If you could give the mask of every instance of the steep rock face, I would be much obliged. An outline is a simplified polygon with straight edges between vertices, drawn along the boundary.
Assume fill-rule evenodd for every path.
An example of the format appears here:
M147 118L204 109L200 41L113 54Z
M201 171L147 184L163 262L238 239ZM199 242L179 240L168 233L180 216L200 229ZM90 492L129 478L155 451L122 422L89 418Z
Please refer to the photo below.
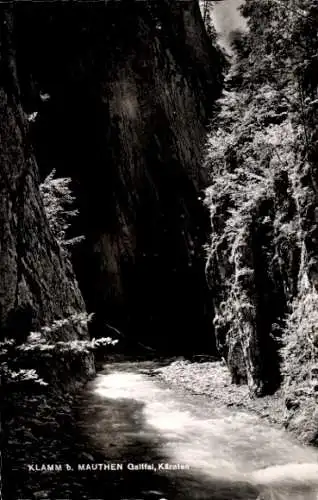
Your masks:
M16 66L16 58L14 41L16 28L14 11L10 6L1 10L1 45L0 62L1 66L0 105L1 122L0 131L0 223L1 227L0 242L1 253L0 264L1 283L0 288L0 338L13 338L19 343L24 341L29 333L55 321L85 311L84 303L70 265L64 258L59 247L49 230L39 190L39 176L32 150L26 116L21 104L19 83ZM87 331L86 327L69 325L68 328L60 330L58 337L50 340L87 339ZM91 375L94 371L93 361L90 355L81 359L80 368L83 376Z
M286 317L293 299L297 294L301 257L300 243L297 239L297 220L299 216L289 180L285 172L271 173L264 185L258 183L253 185L248 169L235 173L228 165L229 171L222 174L216 184L220 181L223 185L223 191L220 184L207 192L211 207L211 219L213 231L211 250L207 265L207 276L214 293L213 300L215 311L214 323L218 349L226 360L232 376L232 381L237 384L248 383L252 393L260 395L276 392L282 380L280 365L281 361L279 350L282 346L281 339ZM232 176L233 184L230 189L224 189ZM239 198L239 184L246 193L243 200L242 191Z
M314 445L318 444L318 368L317 364L318 354L317 314L318 306L317 279L317 249L314 245L317 233L317 193L313 183L312 166L299 161L298 150L290 154L291 166L287 172L284 165L272 158L257 170L255 156L252 163L246 162L244 170L234 163L224 162L225 168L215 178L215 182L207 192L207 200L210 206L213 234L207 266L207 277L214 291L213 301L215 309L214 323L217 346L227 363L234 383L248 383L251 393L260 396L273 393L280 388L285 404L281 407L286 427L295 432L300 439ZM299 148L297 137L289 123L281 123L284 134L276 128L276 137L282 138L279 145L281 154L288 148ZM244 117L240 121L241 130L245 129ZM212 165L216 166L216 156L211 155ZM260 146L250 140L247 147ZM223 133L222 143L227 142Z
M26 106L39 113L34 129L37 160L44 175L53 168L73 178L82 216L75 231L86 234L86 241L74 254L75 267L89 309L97 313L96 331L100 334L107 323L153 347L170 348L172 335L182 342L183 350L214 349L208 291L205 282L202 249L208 235L208 218L199 198L205 183L200 167L206 122L219 89L221 80L218 56L211 46L205 31L197 1L175 2L162 0L150 2L111 2L91 8L86 5L64 5L19 7L19 33L18 70L24 82L24 97ZM41 101L40 93L49 95L50 99Z
M318 445L318 343L317 320L318 301L317 282L317 202L317 59L311 55L317 53L317 39L310 34L318 27L313 23L317 10L310 1L306 4L311 13L310 20L291 10L290 29L276 29L288 6L275 2L245 0L243 11L248 23L248 33L235 41L236 59L227 78L227 87L220 101L220 111L216 125L209 138L207 164L211 174L211 186L208 190L207 202L210 208L213 233L207 267L208 279L214 290L215 326L218 347L227 361L234 383L248 382L252 393L260 395L271 393L280 387L285 400L285 424L303 440Z

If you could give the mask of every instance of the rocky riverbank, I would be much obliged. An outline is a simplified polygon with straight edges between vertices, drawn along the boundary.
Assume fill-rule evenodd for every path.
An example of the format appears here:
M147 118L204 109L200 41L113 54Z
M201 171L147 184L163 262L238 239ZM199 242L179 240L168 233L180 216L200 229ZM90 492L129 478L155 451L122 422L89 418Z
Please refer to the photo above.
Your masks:
M317 429L318 415L317 409L313 407L311 397L303 391L297 399L293 398L292 392L280 389L273 394L261 397L251 396L247 385L236 385L231 383L231 375L223 362L217 361L192 362L182 359L176 359L169 364L154 371L159 378L169 385L185 389L194 394L199 394L213 400L217 406L224 405L242 410L253 412L273 425L286 428L301 442L312 445L317 446Z
M183 359L179 359L174 361L168 365L157 369L153 373L170 386L181 387L194 394L201 395L213 400L217 406L224 405L228 407L238 408L241 410L251 411L275 425L281 427L286 426L286 417L284 411L285 404L281 391L277 391L274 395L260 398L251 397L247 385L235 385L231 383L231 377L228 370L222 361L191 362Z

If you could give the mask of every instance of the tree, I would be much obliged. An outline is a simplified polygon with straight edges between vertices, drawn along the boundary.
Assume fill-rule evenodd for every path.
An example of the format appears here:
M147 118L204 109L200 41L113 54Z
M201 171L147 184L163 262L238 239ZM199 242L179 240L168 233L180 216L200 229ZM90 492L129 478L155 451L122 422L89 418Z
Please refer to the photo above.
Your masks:
M74 237L70 239L67 238L68 229L70 228L72 219L78 215L78 210L74 208L75 197L74 197L70 188L71 178L55 178L56 171L54 169L45 179L40 186L40 190L49 224L51 230L54 236L62 248L73 245L83 240L83 236Z
M314 311L317 276L318 239L316 217L318 204L316 180L317 174L317 59L318 5L316 1L305 1L300 8L296 1L262 0L246 0L241 12L247 18L248 32L233 40L235 56L226 80L223 95L219 102L220 112L212 124L207 144L206 165L210 172L211 184L207 191L206 201L210 209L212 225L211 244L208 249L207 275L214 290L215 327L220 349L227 359L235 381L243 366L252 392L262 394L276 389L281 381L280 369L284 376L284 387L289 386L294 373L294 389L298 387L304 370L311 369L318 360L318 353L312 350L313 342L312 323L309 319L309 310ZM311 352L311 364L301 368L303 355L306 350Z

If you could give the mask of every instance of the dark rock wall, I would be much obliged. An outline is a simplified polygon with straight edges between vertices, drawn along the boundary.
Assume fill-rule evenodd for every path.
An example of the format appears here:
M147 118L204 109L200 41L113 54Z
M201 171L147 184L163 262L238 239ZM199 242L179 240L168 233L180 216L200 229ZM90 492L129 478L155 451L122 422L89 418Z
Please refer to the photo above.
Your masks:
M2 6L0 14L0 114L1 118L0 131L0 274L0 338L13 338L20 342L24 341L29 333L45 325L50 325L53 321L85 311L85 306L70 264L62 255L58 245L50 232L39 191L39 176L30 141L28 122L21 103L20 86L17 72L15 46L16 28L14 8ZM71 327L60 333L60 337L54 340L87 339L87 329L82 327ZM93 359L89 356L81 361L86 375L94 372Z
M281 231L281 227L292 227L297 216L294 199L290 194L291 190L284 187L286 179L279 179L277 174L277 182L274 189L264 194L250 211L248 221L241 232L241 239L237 238L235 249L232 240L224 235L224 224L229 217L230 211L220 204L219 211L211 217L214 233L214 241L220 243L217 249L213 248L209 256L207 267L207 278L213 291L213 302L215 310L214 326L218 349L227 362L234 384L248 383L253 393L260 395L276 392L281 383L280 365L281 361L279 351L282 345L282 332L291 301L297 292L297 284L300 262L300 251L298 243L293 234Z
M39 112L33 131L37 159L43 176L56 167L58 174L72 176L81 214L74 231L85 235L86 240L74 253L75 268L89 310L97 313L96 334L102 334L106 322L148 345L166 350L172 349L172 338L179 342L178 350L214 349L208 291L205 283L203 245L207 240L209 220L199 198L205 183L200 166L206 123L221 85L219 57L212 47L206 34L197 1L175 2L155 1L151 2L110 2L92 6L83 4L21 5L17 8L19 22L18 69L23 86L24 103L29 110ZM40 92L49 94L50 100L41 101Z

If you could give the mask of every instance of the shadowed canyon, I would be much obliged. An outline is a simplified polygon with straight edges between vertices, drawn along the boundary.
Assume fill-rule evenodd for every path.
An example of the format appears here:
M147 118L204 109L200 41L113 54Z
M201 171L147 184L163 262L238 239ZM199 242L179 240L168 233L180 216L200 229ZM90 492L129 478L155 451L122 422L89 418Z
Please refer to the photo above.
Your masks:
M121 500L254 500L317 499L318 487L317 438L318 434L317 149L317 51L318 9L311 0L304 0L302 12L287 0L288 10L275 0L215 1L179 0L33 1L2 2L0 6L0 222L0 299L1 487L4 500L51 498Z

